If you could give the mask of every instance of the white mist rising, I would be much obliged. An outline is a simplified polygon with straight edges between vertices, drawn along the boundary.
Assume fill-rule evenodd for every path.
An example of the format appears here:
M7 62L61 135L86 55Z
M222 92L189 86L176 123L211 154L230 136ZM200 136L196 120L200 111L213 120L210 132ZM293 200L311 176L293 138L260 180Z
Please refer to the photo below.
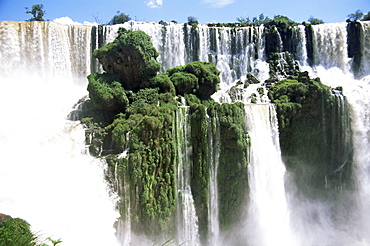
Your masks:
M0 22L1 33L0 66L2 72L0 79L0 107L1 111L0 130L0 211L13 217L19 217L28 221L32 226L32 230L42 236L63 240L62 245L116 245L113 225L117 216L104 180L104 163L87 155L85 148L85 131L79 123L67 120L67 116L77 101L86 94L86 76L90 71L90 28L66 26L50 22L25 22L21 23L11 22Z
M250 163L248 167L248 171L250 191L250 203L248 207L246 233L251 238L247 238L248 242L252 245L268 246L273 245L282 245L293 246L297 245L290 223L290 215L288 209L284 182L285 168L284 164L281 159L281 153L279 143L279 137L277 121L274 105L270 104L262 104L258 105L245 105L246 117L246 126L250 135L251 140Z

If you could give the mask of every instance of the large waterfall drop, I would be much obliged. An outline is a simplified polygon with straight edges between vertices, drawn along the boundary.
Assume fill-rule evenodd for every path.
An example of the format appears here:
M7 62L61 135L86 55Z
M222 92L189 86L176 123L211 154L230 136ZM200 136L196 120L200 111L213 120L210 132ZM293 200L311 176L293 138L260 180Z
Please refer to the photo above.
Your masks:
M281 154L279 144L279 137L277 121L274 105L270 104L262 104L258 105L245 105L246 115L246 126L250 135L251 141L251 158L249 166L250 203L248 211L248 221L249 225L246 233L253 239L246 239L253 245L259 245L263 246L274 245L296 245L295 239L290 226L290 221L285 189L284 183L285 167L281 159Z
M0 102L2 115L0 123L0 150L1 154L0 169L0 211L13 217L19 217L28 221L32 226L32 230L42 237L61 238L64 245L116 245L113 225L117 216L104 180L104 163L85 154L85 131L78 122L69 121L67 117L73 106L82 96L86 95L86 76L90 71L90 28L85 26L68 26L50 22L0 22L0 83L1 87Z
M337 23L314 26L314 66L301 68L310 72L312 76L320 77L322 82L334 88L340 87L348 103L351 123L347 130L352 132L353 150L353 173L354 185L349 191L341 190L342 196L339 200L310 201L309 199L303 199L294 205L299 214L295 222L299 228L301 236L306 241L301 245L314 245L319 241L326 245L370 245L370 239L368 231L370 227L369 221L370 217L368 210L370 203L369 181L370 153L368 142L370 141L369 125L370 114L369 109L370 105L369 96L370 71L368 67L368 58L370 54L370 46L368 38L370 34L368 21L361 23L363 30L362 40L357 40L358 45L363 45L362 51L361 70L362 77L356 79L351 68L355 60L348 58L347 47L348 34L345 23ZM344 125L347 122L339 122Z
M178 233L177 244L183 244L183 243L196 246L200 245L198 229L198 218L196 214L190 183L191 161L191 150L189 147L189 141L190 133L188 117L188 108L185 104L185 100L184 99L183 104L177 111L176 119L177 125L177 134L179 161L177 173L178 185L177 211L178 217L177 229Z

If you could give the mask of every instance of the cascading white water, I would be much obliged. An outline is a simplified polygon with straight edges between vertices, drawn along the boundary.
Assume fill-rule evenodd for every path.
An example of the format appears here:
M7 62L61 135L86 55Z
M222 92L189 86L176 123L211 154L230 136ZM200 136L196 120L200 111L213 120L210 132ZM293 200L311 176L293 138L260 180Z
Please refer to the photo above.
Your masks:
M270 246L271 245L297 245L291 228L288 208L284 184L285 166L281 159L278 128L276 114L274 105L270 104L260 104L258 105L245 105L246 117L246 127L251 139L250 163L248 167L249 174L250 200L247 223L248 245Z
M351 120L351 129L353 134L354 172L355 187L348 194L341 190L342 194L341 200L331 201L312 201L308 199L296 198L292 205L295 209L295 223L301 238L301 245L315 245L320 242L324 245L370 245L370 239L368 231L370 227L370 214L368 210L370 203L370 194L369 190L370 180L369 170L370 166L370 149L368 143L370 139L370 114L369 110L370 104L369 94L370 90L370 72L367 58L370 54L370 45L368 39L370 33L368 21L362 23L364 33L363 40L357 41L364 44L361 67L364 76L360 79L356 79L350 70L352 61L347 55L347 36L346 23L334 23L314 26L314 67L303 66L302 70L310 71L310 77L319 77L323 83L334 88L339 86L343 88L343 93L349 105Z
M209 245L215 246L220 245L220 239L219 218L218 183L218 172L220 152L220 135L219 120L217 116L213 118L209 118L208 137L208 141L210 153L209 158L210 173L209 192L209 207L208 211L209 227ZM215 131L211 129L215 127ZM215 136L211 133L215 132Z
M331 24L313 25L312 27L314 31L313 38L314 65L318 65L327 68L333 67L337 67L344 71L348 71L349 69L348 63L349 59L347 55L346 23L329 23Z
M196 214L190 183L191 157L191 148L189 145L189 137L190 132L188 118L188 106L180 106L176 113L177 135L179 160L177 168L177 186L178 190L177 205L177 214L178 218L177 229L177 242L179 245L184 244L197 246L200 245L198 229L198 218ZM183 99L183 105L185 105L185 101Z
M86 75L90 73L90 37L91 27L62 25L51 22L0 22L0 85L0 103L3 117L0 123L0 148L2 159L0 163L0 212L26 219L33 225L33 229L53 238L62 238L66 245L111 245L115 243L113 224L117 216L112 205L102 175L105 164L84 154L84 131L79 124L65 119L74 103L86 93ZM361 22L364 31L361 70L362 78L356 80L350 71L352 61L347 57L346 23L336 23L313 26L313 68L305 66L301 69L309 71L311 77L319 76L324 83L333 87L342 86L344 94L350 105L354 138L354 168L355 190L344 198L345 207L333 209L334 201L313 201L307 198L285 197L294 184L284 182L284 165L281 161L277 137L275 112L271 105L246 105L248 127L252 143L252 156L250 168L250 213L246 221L250 226L248 241L249 245L369 245L370 214L368 210L370 203L370 177L368 173L370 166L369 146L370 136L369 88L370 22ZM268 77L268 65L264 61L263 26L233 29L228 27L210 28L204 25L198 25L199 47L197 53L199 60L214 62L221 71L221 88L225 90L247 72L253 73L262 81ZM119 26L134 30L143 30L151 36L154 45L160 53L158 59L163 65L163 70L190 62L190 51L186 49L185 32L190 36L191 28L169 22L165 27L157 23L129 22L122 25L105 27L107 43L114 40ZM188 149L178 150L184 154L178 175L181 205L177 208L180 215L178 244L190 241L194 245L199 245L197 220L188 177ZM216 245L218 236L217 208L216 161L215 168L211 173L209 216L210 244ZM294 39L298 39L295 56L303 66L308 64L304 26L297 26ZM184 131L177 138L186 141L186 121L184 115L177 119ZM128 228L122 243L128 245L133 236ZM249 93L258 89L251 86L243 92ZM294 209L295 218L288 217Z
M199 44L197 47L193 47L188 43L191 38L191 27L189 24L186 28L181 24L169 23L162 25L158 23L136 22L131 21L123 24L105 27L106 36L105 43L112 42L117 36L118 27L122 27L131 30L141 30L151 36L153 45L160 54L157 59L162 65L163 71L170 68L192 62L192 53L195 48L198 54L197 60L214 63L221 72L221 88L226 88L236 80L250 71L262 81L268 78L268 64L264 62L264 51L263 26L238 28L223 27L211 28L205 25L198 25L197 32L199 33L197 37ZM185 29L189 40L185 39ZM185 49L190 46L191 49Z
M32 225L32 230L41 235L55 239L61 238L63 245L115 245L116 241L113 227L117 214L108 193L104 178L104 163L89 156L85 150L85 131L79 123L67 120L67 116L78 99L86 95L86 76L90 71L90 27L61 25L53 22L0 22L0 68L2 72L0 76L0 105L2 116L0 123L0 150L1 154L0 169L0 212L25 219Z

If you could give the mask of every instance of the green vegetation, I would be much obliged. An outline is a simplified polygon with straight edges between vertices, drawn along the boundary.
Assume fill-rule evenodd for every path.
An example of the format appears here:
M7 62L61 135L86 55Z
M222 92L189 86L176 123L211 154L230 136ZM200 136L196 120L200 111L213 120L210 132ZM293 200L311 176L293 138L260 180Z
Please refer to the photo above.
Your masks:
M193 27L197 27L197 26L199 23L196 17L192 16L190 16L187 18L188 22L187 23Z
M30 228L30 224L26 221L22 219L18 218L13 218L7 215L0 214L0 245L5 246L49 246L45 243L42 243L38 236L31 232ZM50 237L46 239L51 242L53 246L54 246L62 242L61 239L53 240Z
M244 105L241 103L237 103L233 104L216 104L208 109L208 113L212 119L219 119L220 143L219 167L218 174L219 204L219 212L220 228L226 231L232 228L232 226L239 222L241 218L239 216L245 203L245 200L248 195L248 173L247 168L248 164L250 140L247 132L245 128L245 120Z
M150 41L150 37L141 31L128 31L121 28L118 36L113 42L94 51L94 55L101 62L106 73L102 74L92 74L88 76L90 101L86 103L87 107L82 114L82 121L87 127L85 134L93 136L89 149L95 155L105 156L109 165L109 171L116 175L121 183L128 182L130 186L130 194L120 194L121 197L130 196L134 201L132 207L132 229L136 232L155 237L159 233L170 236L174 235L172 223L176 220L175 213L177 192L176 175L176 164L179 158L175 132L176 127L175 116L179 103L175 99L176 94L191 98L189 103L198 103L197 109L192 112L191 123L195 133L206 129L198 123L204 124L207 120L205 107L200 99L205 103L211 102L210 96L217 90L220 80L218 76L219 72L213 64L206 62L195 62L179 67L173 68L162 74L157 74L160 68L159 64L156 60L158 53ZM194 196L199 205L198 209L204 207L203 214L207 214L205 203L208 199L208 169L207 154L203 152L200 143L205 143L209 139L205 137L191 143L195 151L193 164L195 172L193 182L201 185L196 190ZM118 154L128 149L128 158L118 158ZM125 204L123 199L118 205L118 209L124 214Z
M30 11L29 7L25 7L27 15L28 13L33 15L33 18L32 18L27 21L45 21L44 19L44 15L46 14L44 10L43 9L43 4L36 4L32 6L31 10Z
M196 94L199 98L203 99L207 99L214 93L218 90L218 85L220 82L219 76L220 72L213 63L196 61L183 66L179 66L166 70L177 91L179 95L192 94Z
M149 87L149 80L156 75L160 69L160 65L156 60L158 53L151 43L149 35L142 31L128 31L120 27L118 37L112 42L94 51L93 55L98 58L104 69L107 73L118 75L121 83L125 89L134 90Z
M271 25L276 25L276 23L285 23L288 25L294 25L298 24L287 17L285 16L279 15L275 15L273 19L271 19L263 14L262 12L258 17L254 17L251 19L248 17L241 17L237 18L238 23L243 26L256 25L268 24Z
M19 246L30 246L37 245L35 240L36 238L30 230L30 225L24 220L17 218L11 218L7 219L2 227L0 227L0 245Z
M365 13L362 19L362 21L370 21L370 10L366 15Z
M126 95L119 80L119 76L112 74L105 73L103 74L95 74L97 73L88 75L88 80L89 82L87 90L89 91L91 101L96 109L116 112L117 111L123 111L128 104L128 100Z
M347 22L356 21L369 21L370 19L370 11L367 13L362 12L359 8L355 13L352 13L347 16L350 19L347 19Z
M311 23L309 24L315 25L319 24L323 24L325 22L323 20L316 18L312 16L309 16L311 17L307 20Z
M327 194L321 188L331 186L333 188L339 186L343 187L350 182L349 175L351 168L352 150L350 138L348 131L349 127L344 123L349 121L349 115L344 112L350 112L337 107L345 107L339 98L333 96L330 88L322 84L319 78L310 79L307 72L303 72L296 76L289 76L285 79L278 82L270 88L268 95L272 101L276 104L278 117L281 149L284 162L294 175L295 181L301 189L300 192L306 192L306 195L312 197L324 196ZM336 171L343 163L347 164L340 171ZM314 192L319 188L322 192ZM327 151L328 148L337 151Z
M114 16L108 24L109 25L122 24L126 22L131 20L131 18L127 15L123 13L122 13L119 11L118 10L116 15L114 15Z

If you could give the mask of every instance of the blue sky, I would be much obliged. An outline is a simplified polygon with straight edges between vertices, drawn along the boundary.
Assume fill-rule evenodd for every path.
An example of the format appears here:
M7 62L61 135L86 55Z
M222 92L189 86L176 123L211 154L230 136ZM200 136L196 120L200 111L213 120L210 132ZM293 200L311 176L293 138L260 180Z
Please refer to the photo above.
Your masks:
M27 20L33 16L25 13L25 7L30 7L35 4L43 4L46 12L45 18L49 20L67 16L73 20L82 23L85 21L92 22L97 18L102 25L110 21L117 11L127 14L134 20L150 22L162 20L167 21L175 20L180 23L187 22L187 17L192 16L196 17L200 23L206 23L219 22L224 23L237 21L237 17L251 17L258 16L262 13L266 16L272 18L276 15L284 15L297 22L307 21L310 16L321 19L326 23L337 22L342 22L346 20L348 15L355 12L359 9L366 13L370 11L370 0L253 0L149 0L43 0L0 0L0 20L9 20L20 21Z

